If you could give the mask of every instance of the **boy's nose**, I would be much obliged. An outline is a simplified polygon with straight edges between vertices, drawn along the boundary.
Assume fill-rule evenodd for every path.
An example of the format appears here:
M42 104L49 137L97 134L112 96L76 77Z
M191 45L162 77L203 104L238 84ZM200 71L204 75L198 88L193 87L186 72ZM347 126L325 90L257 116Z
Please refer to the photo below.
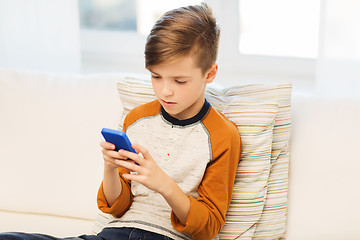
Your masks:
M162 88L162 94L165 96L171 96L173 95L173 91L171 87L171 86L168 85L170 84L164 84Z

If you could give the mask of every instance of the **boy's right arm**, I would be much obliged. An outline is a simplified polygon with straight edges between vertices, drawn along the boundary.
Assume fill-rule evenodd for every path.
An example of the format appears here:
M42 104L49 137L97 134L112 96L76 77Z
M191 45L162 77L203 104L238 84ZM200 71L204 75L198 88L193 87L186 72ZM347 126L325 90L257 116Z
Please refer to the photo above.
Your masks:
M121 193L122 189L122 186L120 178L118 171L118 167L114 162L116 159L121 157L116 155L120 154L114 151L114 145L107 142L101 142L100 146L104 149L102 150L104 161L104 165L103 188L104 192L108 205L111 207L119 197Z
M130 182L125 180L119 176L124 173L128 173L128 171L120 168L115 164L115 160L120 159L124 159L118 152L114 151L114 145L107 142L103 142L100 144L103 149L104 167L104 174L103 181L99 189L98 196L98 206L101 211L108 213L116 217L123 215L125 211L129 208L132 200L132 196L130 190Z

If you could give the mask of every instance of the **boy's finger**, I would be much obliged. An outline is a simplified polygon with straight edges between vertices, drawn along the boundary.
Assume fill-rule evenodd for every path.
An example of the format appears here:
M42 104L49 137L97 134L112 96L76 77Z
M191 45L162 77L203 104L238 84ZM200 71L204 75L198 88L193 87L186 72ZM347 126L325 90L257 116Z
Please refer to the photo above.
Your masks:
M111 143L104 141L103 140L100 144L100 146L106 149L110 150L114 150L115 149L115 145Z
M119 154L120 154L124 157L132 160L136 163L140 165L143 163L143 158L139 155L135 153L131 152L121 149L120 151L119 149Z
M139 165L136 164L131 161L123 160L115 160L115 163L119 166L127 169L131 172L137 172L141 170L139 166Z
M134 181L141 183L141 175L135 174L128 174L124 173L123 176L125 178L129 180Z
M150 159L151 157L151 156L147 149L144 147L138 144L134 144L136 143L132 144L132 147L138 152L142 154L145 159Z
M108 150L110 149L103 148L102 151L103 156L107 156L112 158L115 159L123 159L123 160L127 159L127 157L122 155L120 152L117 152L113 150Z

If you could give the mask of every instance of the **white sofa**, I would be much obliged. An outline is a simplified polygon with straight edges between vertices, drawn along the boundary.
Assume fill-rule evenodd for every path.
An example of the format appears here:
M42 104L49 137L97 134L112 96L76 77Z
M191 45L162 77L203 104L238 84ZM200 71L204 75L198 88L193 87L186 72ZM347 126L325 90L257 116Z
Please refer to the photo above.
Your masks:
M97 216L96 195L102 176L103 162L99 145L102 138L99 130L104 127L117 128L121 115L121 105L116 86L117 80L126 74L101 74L82 76L28 72L0 69L0 232L13 231L40 232L62 237L93 233L94 220ZM288 200L287 239L292 240L344 239L348 240L359 239L358 223L360 196L358 184L360 183L360 157L358 153L360 142L360 97L356 99L343 97L318 96L314 94L297 92L296 87L293 92L291 151Z

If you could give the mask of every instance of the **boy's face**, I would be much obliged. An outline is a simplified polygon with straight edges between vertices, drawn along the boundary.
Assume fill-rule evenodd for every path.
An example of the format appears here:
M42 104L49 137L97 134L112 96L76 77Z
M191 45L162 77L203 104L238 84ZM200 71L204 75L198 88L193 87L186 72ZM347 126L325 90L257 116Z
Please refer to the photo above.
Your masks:
M187 55L170 62L163 63L149 67L148 70L151 72L152 84L155 94L161 104L168 114L180 120L188 119L196 115L201 109L204 103L204 97L206 84L212 82L216 75L217 70L217 66L215 63L204 75L195 62L195 57L191 55Z

